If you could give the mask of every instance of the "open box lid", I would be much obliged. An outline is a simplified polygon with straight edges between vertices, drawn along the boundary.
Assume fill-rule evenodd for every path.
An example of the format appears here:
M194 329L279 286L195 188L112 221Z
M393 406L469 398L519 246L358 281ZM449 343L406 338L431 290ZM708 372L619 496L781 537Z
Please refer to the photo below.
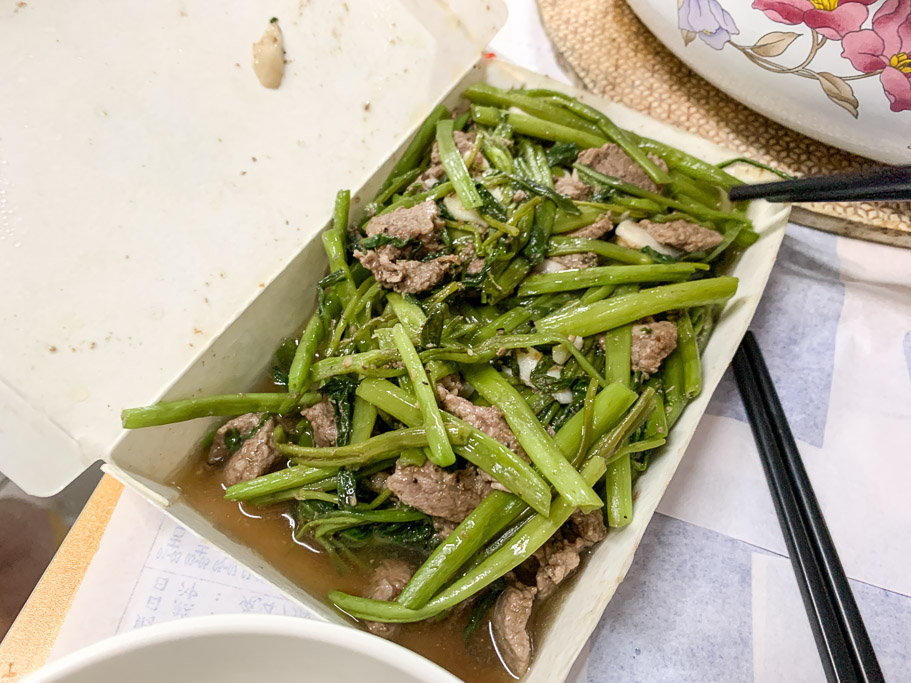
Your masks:
M93 461L105 458L121 436L120 409L158 400L327 222L336 190L360 187L467 71L505 19L505 6L497 0L275 0L267 6L248 2L210 3L176 0L156 2L79 0L65 3L21 3L0 21L0 219L0 470L28 493L48 496L60 490ZM251 48L274 15L284 32L287 66L282 86L275 91L261 87L251 69Z

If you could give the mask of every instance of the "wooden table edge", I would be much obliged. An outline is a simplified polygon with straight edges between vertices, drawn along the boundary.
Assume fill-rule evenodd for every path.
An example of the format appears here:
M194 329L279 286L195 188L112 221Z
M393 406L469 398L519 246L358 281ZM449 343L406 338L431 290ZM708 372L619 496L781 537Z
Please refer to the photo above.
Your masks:
M47 660L70 606L101 541L123 489L123 484L106 474L99 483L79 517L63 542L7 634L0 644L0 682L12 683L41 667Z

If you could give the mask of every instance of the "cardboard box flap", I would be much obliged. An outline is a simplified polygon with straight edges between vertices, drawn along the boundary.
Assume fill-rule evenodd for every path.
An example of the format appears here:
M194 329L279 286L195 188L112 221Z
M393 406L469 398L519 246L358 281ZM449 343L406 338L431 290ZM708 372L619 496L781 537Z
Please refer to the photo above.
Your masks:
M119 409L157 401L301 251L328 218L336 189L361 186L456 82L477 62L480 52L505 19L505 6L495 1L278 0L267 6L235 1L217 4L175 0L152 3L81 0L57 5L28 3L0 19L0 72L5 90L0 102L0 309L0 469L31 494L50 495L64 486L88 463L106 456L120 436ZM251 48L274 15L284 34L287 65L281 88L269 90L260 85L251 68Z

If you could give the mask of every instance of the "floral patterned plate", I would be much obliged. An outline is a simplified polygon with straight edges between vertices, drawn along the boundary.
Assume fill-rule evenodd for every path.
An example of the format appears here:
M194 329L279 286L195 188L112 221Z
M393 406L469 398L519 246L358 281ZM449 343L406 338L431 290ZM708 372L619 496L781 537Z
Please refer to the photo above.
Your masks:
M733 97L783 125L842 149L889 163L911 163L911 0L627 0L631 7L661 42L696 72Z

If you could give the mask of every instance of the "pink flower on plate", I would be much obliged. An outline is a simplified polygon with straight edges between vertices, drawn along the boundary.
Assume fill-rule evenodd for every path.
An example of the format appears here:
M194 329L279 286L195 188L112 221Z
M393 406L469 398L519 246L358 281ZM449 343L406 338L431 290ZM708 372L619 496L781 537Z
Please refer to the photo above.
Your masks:
M847 34L842 42L843 48L842 56L848 59L856 69L864 73L880 72L880 79L886 95L891 103L891 110L896 112L911 110L911 43L911 0L888 0L874 15L871 29L860 30Z
M878 0L754 0L751 7L761 10L773 21L789 25L804 24L831 40L841 40L845 34L859 30L868 15L867 6Z

